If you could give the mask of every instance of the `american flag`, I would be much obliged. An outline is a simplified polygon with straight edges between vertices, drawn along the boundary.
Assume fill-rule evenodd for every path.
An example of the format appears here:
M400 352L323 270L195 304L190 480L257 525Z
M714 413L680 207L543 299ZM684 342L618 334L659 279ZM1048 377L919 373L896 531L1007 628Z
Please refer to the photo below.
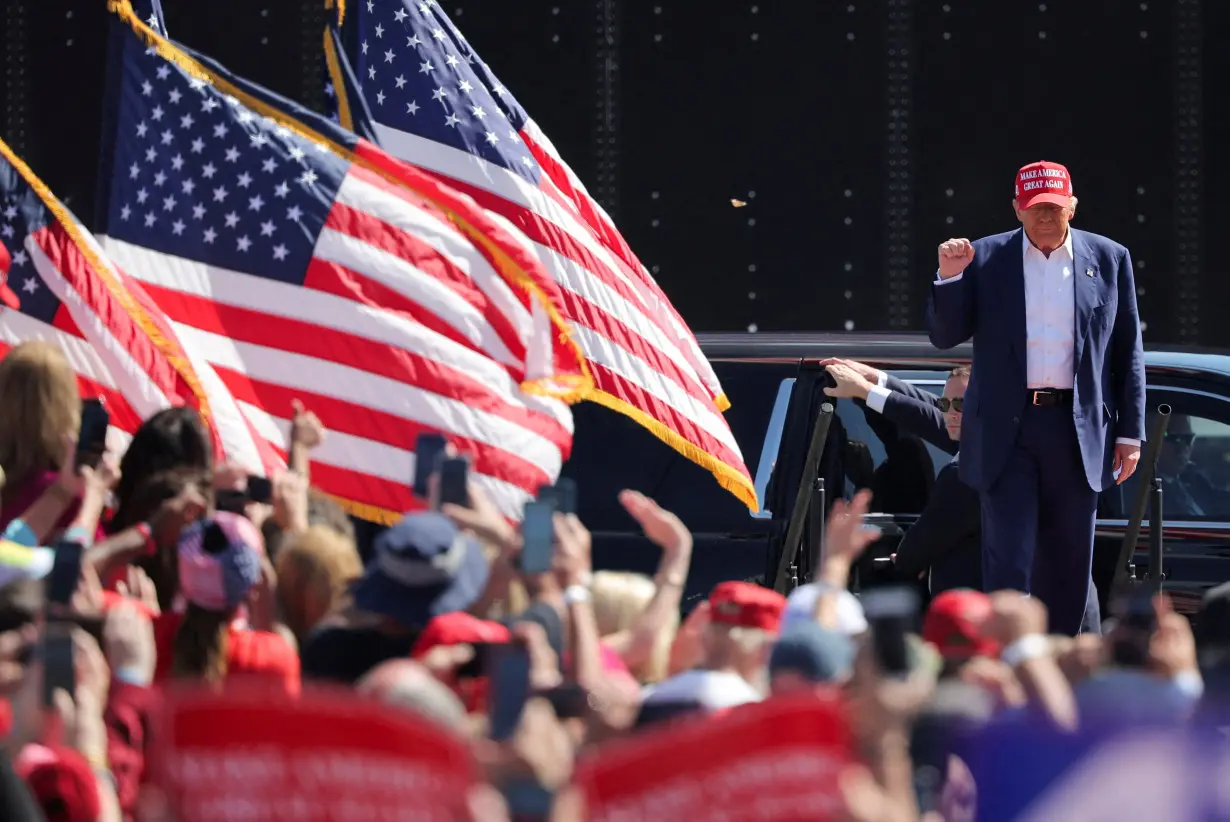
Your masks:
M112 258L144 286L170 320L189 355L209 365L255 438L283 454L293 400L298 399L320 416L330 435L313 456L313 484L349 503L352 514L386 523L415 505L409 493L415 438L423 430L441 431L472 460L474 476L507 516L519 516L522 503L543 483L553 482L571 447L572 413L558 398L573 399L591 384L560 314L558 289L529 253L473 202L312 113L229 74L212 62L151 33L123 0L112 2L129 40L109 87L118 125L105 156L109 166L104 246Z
M454 26L435 0L362 0L352 6L347 26L358 26L353 63L375 123L380 145L394 155L436 173L490 211L513 223L531 239L535 253L562 288L566 313L593 373L596 389L588 398L633 418L686 456L712 471L719 482L754 509L757 497L739 447L721 412L728 406L719 382L690 330L600 206L590 196L541 131ZM335 78L334 94L344 93Z
M172 405L191 405L208 418L211 410L198 380L175 336L146 294L108 261L99 244L7 145L0 141L0 238L9 259L7 284L19 299L19 305L0 310L0 356L21 342L40 340L60 349L76 373L82 397L102 399L110 414L109 448L121 454L143 418Z

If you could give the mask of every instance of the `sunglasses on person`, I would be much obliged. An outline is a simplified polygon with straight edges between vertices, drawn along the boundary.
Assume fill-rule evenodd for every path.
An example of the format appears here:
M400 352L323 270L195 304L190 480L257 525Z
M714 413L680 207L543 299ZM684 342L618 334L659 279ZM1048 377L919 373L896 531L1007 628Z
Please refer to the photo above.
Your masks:
M963 398L953 398L941 397L938 401L938 407L941 412L947 413L950 409L959 413L963 411Z
M1175 434L1167 433L1165 436L1165 440L1172 442L1178 445L1187 446L1191 446L1195 438L1195 434Z

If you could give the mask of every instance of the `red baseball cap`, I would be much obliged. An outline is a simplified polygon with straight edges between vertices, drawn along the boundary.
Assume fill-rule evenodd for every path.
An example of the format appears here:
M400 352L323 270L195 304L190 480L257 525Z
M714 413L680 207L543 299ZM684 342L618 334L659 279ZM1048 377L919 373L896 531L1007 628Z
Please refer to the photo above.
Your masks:
M934 645L942 656L949 659L966 659L978 656L997 657L1000 651L999 644L985 636L982 629L992 612L991 600L986 594L968 589L957 589L943 592L933 599L924 619L922 636L925 641Z
M95 776L91 767L82 755L74 750L62 747L27 746L19 755L14 768L26 783L38 804L42 809L48 822L94 822L101 813L102 804Z
M4 244L0 241L0 302L12 309L17 309L21 306L17 296L8 285L8 275L11 265L10 255Z
M1026 209L1038 203L1049 203L1068 206L1074 194L1070 175L1066 167L1060 164L1044 161L1040 161L1023 166L1016 175L1014 194L1019 209Z
M787 598L772 590L752 583L737 581L721 582L714 588L709 598L711 622L716 623L763 630L775 633L779 630Z
M481 643L498 644L511 642L511 633L507 627L497 622L483 620L464 612L450 612L432 618L421 633L411 652L411 659L420 659L435 647Z

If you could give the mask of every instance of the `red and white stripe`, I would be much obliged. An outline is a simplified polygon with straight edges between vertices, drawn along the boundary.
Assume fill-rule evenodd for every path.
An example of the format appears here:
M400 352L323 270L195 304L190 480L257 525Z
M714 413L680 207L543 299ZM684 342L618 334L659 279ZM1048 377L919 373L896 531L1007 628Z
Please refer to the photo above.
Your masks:
M393 514L415 507L409 490L414 468L414 443L421 430L439 430L472 459L472 475L506 516L519 518L523 504L541 484L554 482L572 446L572 416L563 402L522 391L522 381L559 377L559 329L531 294L514 289L488 258L433 202L359 165L351 165L320 235L302 287L199 263L109 238L100 238L109 256L145 288L194 359L205 362L259 436L284 453L293 399L299 399L319 416L329 435L313 455L312 484L357 505L357 514L373 516L366 508Z
M169 359L185 355L178 341L139 288L113 267L95 239L78 223L71 234L57 221L27 236L23 245L45 286L60 300L61 306L50 325L18 310L5 310L0 318L0 351L5 352L22 341L42 340L62 350L77 376L82 397L101 397L111 417L107 443L114 454L122 454L142 420L167 407L187 404L204 411L212 424L219 456L265 472L274 466L275 453L259 444L249 427L234 423L241 420L224 390L210 390L209 369L188 371L206 389L204 404L184 375ZM135 304L149 326L143 327L131 309ZM161 345L152 338L150 327L162 338ZM107 267L103 273L94 267L96 263Z
M751 507L756 507L754 486L737 443L722 413L726 404L719 381L687 326L610 220L532 121L519 134L546 173L539 186L473 154L381 124L375 124L381 145L392 154L436 174L524 233L536 255L562 289L564 310L592 372L596 390L591 398L625 412L683 453L713 472L718 481Z

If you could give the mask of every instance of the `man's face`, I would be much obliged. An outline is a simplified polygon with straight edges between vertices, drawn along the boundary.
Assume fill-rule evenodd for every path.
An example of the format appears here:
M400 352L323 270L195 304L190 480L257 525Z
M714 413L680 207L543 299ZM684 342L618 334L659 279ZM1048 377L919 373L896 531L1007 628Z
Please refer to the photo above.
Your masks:
M1051 203L1039 203L1024 209L1017 208L1017 201L1013 200L1013 207L1028 236L1036 245L1057 248L1064 240L1075 212L1076 198L1071 198L1069 205L1063 206Z
M950 376L946 382L942 396L949 401L963 399L968 385L968 378ZM944 421L949 437L955 441L959 442L962 416L962 411L950 405L944 415Z
M1191 429L1190 419L1183 415L1174 415L1166 432L1159 457L1160 467L1164 473L1173 476L1182 472L1190 462L1195 437Z

